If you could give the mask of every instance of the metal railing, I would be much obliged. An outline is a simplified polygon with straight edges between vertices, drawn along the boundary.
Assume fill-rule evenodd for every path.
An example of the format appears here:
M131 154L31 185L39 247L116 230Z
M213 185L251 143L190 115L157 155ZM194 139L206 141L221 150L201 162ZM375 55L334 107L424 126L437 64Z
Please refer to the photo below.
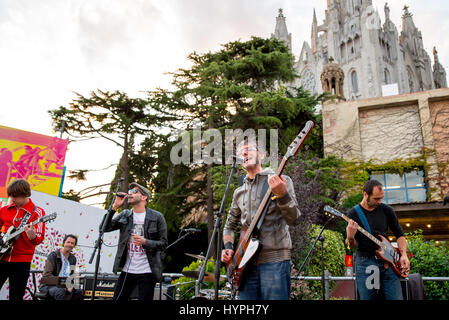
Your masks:
M325 292L325 300L330 300L330 281L355 281L357 277L353 276L332 276L328 270L325 270L324 276ZM322 276L294 276L290 278L293 280L317 281L323 281ZM422 281L449 281L449 277L428 277L422 276ZM401 278L400 281L405 282L408 289L408 284L409 278ZM354 293L356 297L356 291L356 286L354 286ZM408 299L408 290L406 290L407 296L406 298Z
M328 270L325 270L324 275L325 301L330 299L330 285L331 281L355 281L357 277L353 276L332 276ZM175 287L175 294L173 298L175 300L180 298L180 289L181 285L190 283L194 283L196 280L186 282L171 284L165 286L166 288ZM29 272L31 273L34 287L34 293L30 288L26 287L32 297L34 300L37 289L35 275L43 272L40 270L33 270ZM292 276L291 279L292 281L296 280L313 281L321 281L323 280L321 276ZM424 281L449 281L449 277L427 277L423 276L422 279ZM163 273L163 279L168 278L175 278L186 277L181 273ZM158 284L159 292L159 299L162 299L162 283ZM111 273L99 273L98 276L116 276L115 274ZM94 272L80 272L79 275L94 275ZM408 278L401 278L400 280L406 283L408 287ZM356 286L354 286L354 293L356 297ZM408 290L406 290L407 294L408 294ZM408 300L408 296L406 297Z

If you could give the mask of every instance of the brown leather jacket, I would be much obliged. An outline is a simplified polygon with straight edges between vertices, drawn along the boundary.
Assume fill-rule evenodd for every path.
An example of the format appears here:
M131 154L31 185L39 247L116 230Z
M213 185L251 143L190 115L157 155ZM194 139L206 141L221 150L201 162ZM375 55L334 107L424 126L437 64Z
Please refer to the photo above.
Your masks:
M272 202L266 215L259 234L259 239L262 243L262 249L255 262L257 264L271 262L277 262L291 259L292 242L289 232L289 225L293 226L299 224L301 213L298 207L292 181L290 177L283 175L287 182L287 193L281 198L279 198ZM240 225L249 225L257 210L261 201L261 193L264 182L269 176L276 173L270 168L266 168L257 174L252 182L248 177L245 177L243 185L236 189L234 193L232 203L224 229L223 234L234 237L235 232Z

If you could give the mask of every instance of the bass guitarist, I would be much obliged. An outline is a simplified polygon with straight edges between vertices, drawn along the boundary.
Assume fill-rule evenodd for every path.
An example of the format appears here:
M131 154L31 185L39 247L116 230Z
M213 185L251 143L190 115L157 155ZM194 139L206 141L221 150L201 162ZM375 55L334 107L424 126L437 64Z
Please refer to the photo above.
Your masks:
M356 283L359 296L361 300L373 300L381 298L381 289L383 292L383 297L387 300L403 300L402 291L399 278L388 264L376 256L375 252L377 248L375 243L356 230L359 225L376 237L379 235L386 237L389 227L397 239L397 243L400 255L401 272L408 272L410 268L410 263L406 253L407 251L407 243L402 229L393 208L383 203L384 193L382 184L376 180L370 180L364 184L363 193L363 199L361 203L348 211L347 215L350 220L346 229L347 234L346 243L350 249L357 247L355 262Z
M5 206L0 209L0 228L4 233L12 226L16 227L25 226L25 231L19 235L17 239L12 244L12 248L8 253L4 255L0 261L0 288L2 287L8 277L9 279L10 293L10 300L23 300L29 274L31 262L33 258L35 247L43 241L45 230L45 222L37 223L34 227L29 224L45 215L44 210L33 203L30 198L31 194L31 189L29 183L23 179L15 179L7 188L7 194L10 201L9 205Z
M299 225L301 214L297 204L292 181L288 176L277 176L271 168L262 169L263 151L259 151L256 142L248 140L241 143L238 147L238 156L244 159L242 166L247 173L243 185L235 190L231 206L223 233L224 250L222 252L222 261L228 264L231 260L234 253L234 233L240 225L249 225L257 210L264 194L263 189L267 180L269 187L276 198L271 204L269 208L259 232L259 239L263 245L259 254L252 260L252 264L247 266L239 289L239 298L243 300L288 300L290 296L290 266L292 243L288 229L290 225Z

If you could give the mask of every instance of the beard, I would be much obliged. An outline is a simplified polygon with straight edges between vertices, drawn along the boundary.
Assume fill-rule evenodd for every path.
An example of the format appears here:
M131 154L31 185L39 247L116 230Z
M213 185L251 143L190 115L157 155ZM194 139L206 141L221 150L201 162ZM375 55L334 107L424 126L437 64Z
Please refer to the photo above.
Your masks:
M376 202L371 202L371 200L370 196L368 196L367 203L368 207L372 208L376 208L380 205Z

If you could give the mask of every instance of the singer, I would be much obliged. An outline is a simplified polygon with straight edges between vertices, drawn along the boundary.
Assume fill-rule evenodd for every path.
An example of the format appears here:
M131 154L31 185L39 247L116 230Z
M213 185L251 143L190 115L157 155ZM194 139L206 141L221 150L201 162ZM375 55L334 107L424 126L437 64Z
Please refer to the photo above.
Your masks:
M280 177L270 168L262 169L261 163L265 154L263 150L258 150L257 142L249 140L238 145L238 156L245 158L242 166L247 173L243 185L235 190L231 206L223 232L224 249L221 258L223 262L229 263L234 255L234 235L240 225L250 224L267 189L263 193L264 187L270 188L276 199L270 206L266 217L263 222L260 232L259 237L263 245L261 252L252 265L248 266L239 294L241 300L289 300L290 294L290 264L292 243L288 229L290 225L297 225L300 221L301 212L298 207L291 178L284 175Z
M150 197L150 191L143 186L134 182L130 184L131 189L128 192L127 196L123 193L118 194L110 211L107 215L105 222L105 232L120 230L120 234L118 247L113 269L114 273L121 271L114 293L114 300L128 300L133 290L137 286L139 300L148 301L153 300L153 296L155 284L161 281L162 277L162 260L161 256L167 245L167 230L165 218L160 212L146 207ZM128 204L132 206L131 210L125 209L113 218L114 213L123 205L125 199L128 199Z

